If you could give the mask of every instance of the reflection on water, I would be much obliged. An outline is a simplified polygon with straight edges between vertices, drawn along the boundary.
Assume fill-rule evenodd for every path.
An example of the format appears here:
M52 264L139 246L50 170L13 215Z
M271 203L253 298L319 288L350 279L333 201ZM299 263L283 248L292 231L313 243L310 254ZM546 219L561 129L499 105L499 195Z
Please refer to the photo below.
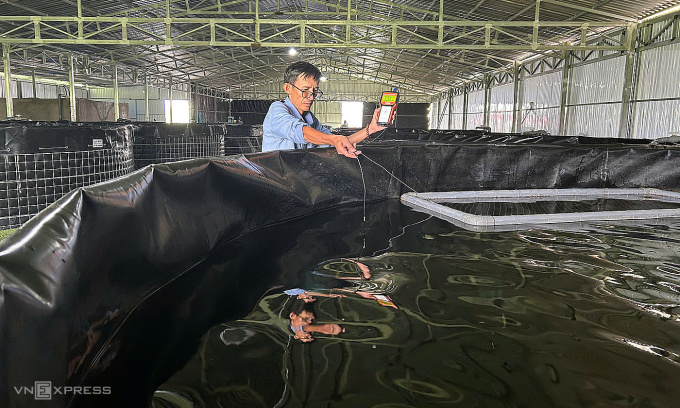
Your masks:
M299 272L299 279L264 297L249 317L216 325L203 336L198 352L154 394L152 407L302 407L333 406L385 408L458 406L471 407L578 407L587 406L664 407L677 406L680 344L680 261L677 256L680 240L680 223L671 220L664 226L590 224L579 231L536 230L498 233L477 233L465 231L438 219L415 215L391 217L377 209L371 218L377 226L381 217L388 217L390 228L366 229L365 238L373 243L347 259L347 253L314 258L314 242L334 232L323 227L298 236L298 245L307 245L316 266ZM314 342L294 340L287 311L295 297L282 293L291 287L340 297L317 296L313 304L315 323L339 325L345 331L336 335L313 333ZM348 242L362 241L361 207L345 214L347 222L357 219L356 235L342 238ZM368 275L356 265L357 260L371 271ZM411 225L394 225L395 220L408 220Z

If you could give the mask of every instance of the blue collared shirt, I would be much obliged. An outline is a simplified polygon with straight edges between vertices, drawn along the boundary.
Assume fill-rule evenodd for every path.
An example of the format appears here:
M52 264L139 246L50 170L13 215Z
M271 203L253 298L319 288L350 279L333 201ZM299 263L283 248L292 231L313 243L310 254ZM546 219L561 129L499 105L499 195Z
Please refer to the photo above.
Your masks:
M305 112L303 117L287 97L284 102L277 101L272 103L264 120L263 127L263 136L262 151L265 152L275 150L308 148L317 146L304 139L302 130L304 126L309 126L326 134L331 134L330 130L322 125L314 115L310 112Z

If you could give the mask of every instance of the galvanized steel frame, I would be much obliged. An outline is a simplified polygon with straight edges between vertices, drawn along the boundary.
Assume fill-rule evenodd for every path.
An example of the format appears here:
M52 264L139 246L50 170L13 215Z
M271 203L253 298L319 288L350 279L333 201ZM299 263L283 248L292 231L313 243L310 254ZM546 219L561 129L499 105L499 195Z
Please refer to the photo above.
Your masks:
M558 0L538 0L531 2L507 21L471 21L444 14L444 0L439 0L438 10L425 9L387 0L371 0L370 5L359 6L357 0L304 0L304 10L295 11L276 9L260 10L260 0L231 0L192 9L186 0L165 0L104 15L82 6L81 1L64 0L76 6L76 12L71 15L0 16L0 21L14 25L0 33L7 64L11 54L19 56L19 64L29 68L36 55L67 72L74 72L74 81L80 77L110 84L115 66L121 83L139 83L139 77L145 77L144 84L155 83L160 87L197 85L211 87L193 76L202 72L206 80L216 77L230 78L241 83L237 89L215 88L226 94L250 94L249 88L257 84L258 66L250 69L250 79L238 70L230 70L223 65L231 58L221 51L241 47L256 57L260 50L295 47L311 50L328 50L327 55L316 56L330 71L385 84L396 84L422 93L422 100L440 91L440 87L393 72L383 73L380 66L371 74L348 69L350 58L373 58L379 64L385 63L366 51L400 49L399 53L421 54L422 58L442 60L439 66L458 64L481 70L486 74L485 87L507 82L510 76L528 75L563 68L564 55L576 59L589 59L593 55L630 52L630 43L609 33L625 30L639 21L629 17L597 9L609 0L600 1L592 7L584 7ZM616 21L541 21L541 3L550 4ZM641 38L648 38L649 45L639 41L636 47L653 45L662 36L651 29L653 23L670 20L661 31L673 30L673 40L680 31L676 14L640 23ZM144 58L155 54L163 55L173 61L156 65L151 70L124 65L132 58ZM525 51L530 54L545 56L536 63L520 63L492 53L504 50ZM453 95L479 89L474 78L466 78L458 72L459 78L450 83L449 100ZM210 47L196 55L176 58L158 47ZM98 58L55 47L72 45L95 46L103 50ZM142 52L120 57L102 47L112 45L138 48ZM375 13L381 7L398 10L399 18L386 18ZM531 9L534 13L534 21L511 21ZM311 4L324 5L328 11L310 11ZM470 60L469 55L485 56L486 62ZM248 10L235 10L234 6L248 4ZM547 35L543 33L559 28L559 35ZM338 59L335 49L343 49L343 57ZM197 62L197 58L211 59L213 63ZM73 61L74 71L62 61ZM25 6L17 5L30 12L40 13ZM455 57L443 52L456 51ZM45 50L46 45L58 50Z
M578 32L584 38L610 28L625 25L621 21L587 22L559 21L540 21L540 1L623 21L628 19L591 8L585 8L553 0L539 0L530 5L535 11L535 21L472 21L458 19L444 13L443 0L439 0L439 10L429 10L384 0L372 0L368 9L361 9L350 0L328 2L305 0L305 12L281 11L277 4L277 10L260 11L260 1L235 0L192 9L185 0L166 0L108 15L96 15L97 11L82 8L81 1L76 0L76 15L56 16L0 16L0 22L12 23L14 27L0 33L0 42L31 47L49 45L88 45L99 46L116 45L145 47L160 46L182 47L201 46L214 48L227 47L273 48L344 49L360 53L368 48L376 50L397 48L410 51L459 50L466 52L508 50L521 50L535 52L566 49L622 50L623 44L581 44L577 46L558 41L560 36L545 38L539 34L541 29L561 28L569 33ZM174 59L185 67L186 81L196 80L191 74L209 73L224 77L223 66L218 60L212 67L196 63ZM476 66L490 72L503 66L488 66L489 54L486 65L460 58L442 57L442 65L448 62ZM381 19L373 14L379 6L401 9L400 18ZM438 92L433 85L429 91L421 83L410 84L405 80L399 85L430 94ZM309 11L309 3L322 4L335 12ZM230 8L240 4L248 4L248 11L235 11ZM109 64L121 62L112 55ZM395 79L391 76L382 80L392 83ZM241 83L241 72L235 73ZM166 66L168 72L177 67ZM139 57L150 55L144 51ZM298 41L291 41L291 34Z
M257 15L253 18L188 18L176 17L154 18L126 17L26 16L0 16L0 22L10 22L19 26L0 34L0 42L11 44L46 44L170 46L305 48L357 48L390 49L395 48L429 50L514 50L537 51L572 50L624 50L624 44L589 44L575 45L564 42L557 42L558 38L542 38L537 34L541 28L562 28L572 32L581 31L582 38L604 29L625 27L627 23L616 22L524 21L464 21L442 20L436 21L402 20L379 21L375 20L291 19L261 18ZM513 28L532 29L531 37L522 38L507 31ZM315 32L323 36L325 41L308 41L307 32ZM382 42L373 41L369 38L386 32L388 41ZM439 35L429 37L418 33L418 29L436 31ZM138 40L128 36L131 31L150 37ZM283 35L292 31L299 41L287 41ZM370 28L368 34L353 34L354 28ZM160 33L152 32L160 26L165 30ZM242 33L244 26L248 28L249 34ZM345 35L337 35L338 28ZM475 43L466 43L461 40L468 40ZM459 34L462 29L471 29Z

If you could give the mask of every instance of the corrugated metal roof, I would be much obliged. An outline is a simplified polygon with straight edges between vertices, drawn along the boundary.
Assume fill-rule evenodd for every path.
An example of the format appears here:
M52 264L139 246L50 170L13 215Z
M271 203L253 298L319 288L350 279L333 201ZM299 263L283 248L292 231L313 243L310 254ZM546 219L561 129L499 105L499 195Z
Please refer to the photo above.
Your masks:
M397 83L416 91L434 94L475 76L507 67L513 60L525 58L532 52L515 49L493 50L437 49L412 50L400 45L386 49L379 49L368 44L364 48L345 49L323 48L303 48L297 56L289 56L287 48L219 47L200 46L182 47L139 45L46 44L38 45L12 45L15 52L12 56L14 72L25 74L34 69L45 75L64 75L63 62L44 61L41 51L57 54L71 52L86 55L88 64L95 67L115 61L165 77L172 76L178 81L191 81L223 89L240 89L281 79L284 68L294 60L303 59L318 64L326 73L340 73L380 83L391 84ZM619 22L634 21L680 3L667 0L638 1L626 0L542 0L540 4L539 20L557 22ZM501 21L533 22L535 18L536 0L445 0L443 4L444 20ZM396 19L414 21L435 21L439 19L439 1L425 0L388 1L384 0L351 0L352 18L380 22ZM276 0L261 0L258 5L261 18L272 18L346 20L348 1ZM174 17L211 18L250 18L255 9L255 1L230 2L215 0L183 0L170 2L170 15ZM166 16L166 1L147 0L106 1L82 0L82 15L88 17L101 16L155 18ZM4 0L0 5L0 16L77 16L76 0ZM529 38L533 31L531 26L503 28L508 34L495 32L494 44L513 44ZM127 34L129 40L147 40L154 35L163 36L166 28L164 23L148 23L137 25L144 30L130 29ZM437 40L437 28L410 27L405 23L400 31L404 43L425 38ZM542 27L538 33L541 39L580 36L580 30L561 27ZM0 20L0 32L31 33L34 25ZM361 36L367 33L371 41L390 43L390 32L371 33L368 26L353 28L353 35ZM336 34L330 29L325 35L311 29L307 31L307 42L328 41L331 33L341 41L344 35L343 27L339 26ZM470 32L475 28L450 27L445 30L445 41ZM484 31L476 33L477 39L463 37L456 39L456 43L468 46L484 42ZM99 75L95 72L79 73L79 79L89 78L93 83L107 83L106 75ZM293 43L299 40L296 29L279 35L280 41ZM199 27L199 22L172 28L175 36ZM114 40L121 38L120 29L114 28L100 35ZM253 30L253 24L243 24L234 30L249 35ZM55 27L66 32L76 32L76 22ZM83 26L84 31L94 30L97 24L90 21ZM198 29L195 34L187 34L186 38L206 37ZM274 35L275 31L267 31L263 36ZM42 38L51 36L48 28Z

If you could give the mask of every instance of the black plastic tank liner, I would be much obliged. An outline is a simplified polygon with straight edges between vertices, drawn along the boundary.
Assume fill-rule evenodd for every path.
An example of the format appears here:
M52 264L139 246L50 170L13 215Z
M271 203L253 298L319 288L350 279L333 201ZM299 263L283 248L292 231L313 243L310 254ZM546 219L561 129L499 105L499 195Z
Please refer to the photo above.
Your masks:
M0 123L0 134L3 144L0 151L1 154L30 154L52 152L63 152L86 151L131 145L133 129L132 125L123 125L119 124L91 126L74 125L66 126L49 126L42 122L38 126L28 122L18 122L8 123Z
M261 100L232 100L230 104L229 112L231 117L238 121L240 119L243 124L248 125L260 125L262 124L270 106L275 101Z
M17 393L15 387L32 386L37 381L51 381L53 386L110 386L110 396L55 396L51 401L39 401L41 406L146 406L155 388L167 378L170 360L215 323L206 318L209 308L222 308L230 319L242 318L269 289L280 287L281 282L261 271L244 271L242 276L235 273L204 274L210 268L202 263L218 248L257 229L338 206L360 203L364 192L357 160L337 155L334 149L312 149L304 151L280 151L226 158L198 159L148 167L121 178L73 191L29 221L20 230L0 244L0 407L37 407L34 396ZM443 144L414 141L398 145L365 146L362 160L369 201L396 199L407 189L365 157L372 158L418 191L481 189L586 187L652 187L680 190L680 151L673 148L628 145L594 146ZM163 291L170 282L183 278L188 291L193 284L212 285L234 295L212 299ZM256 289L243 291L243 281L257 279ZM161 336L150 327L162 327Z
M511 144L592 144L609 145L613 144L642 145L654 143L651 139L631 139L576 136L556 136L538 133L508 133L488 132L480 129L468 130L430 130L400 127L401 128L390 127L383 131L374 133L366 142L370 143L374 138L379 142L383 141L404 140L417 140L453 143L475 143L488 144L492 143ZM351 129L335 128L332 133L349 136L360 129Z

